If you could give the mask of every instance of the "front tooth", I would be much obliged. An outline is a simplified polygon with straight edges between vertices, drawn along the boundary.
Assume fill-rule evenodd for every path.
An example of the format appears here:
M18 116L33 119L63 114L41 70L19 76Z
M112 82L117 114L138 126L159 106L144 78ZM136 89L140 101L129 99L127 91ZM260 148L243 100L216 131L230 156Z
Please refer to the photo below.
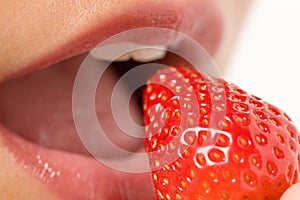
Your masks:
M139 50L137 50L131 53L131 58L136 61L143 62L148 62L161 59L165 57L166 53L166 47L157 45L155 48L153 46L151 47Z
M90 53L92 56L94 58L98 60L113 61L118 57L120 60L118 61L126 61L130 59L130 53L126 54L120 55L124 52L128 51L134 47L132 43L122 42L123 43L118 43L105 45L103 46L99 46L93 49ZM118 56L122 55L121 56L121 57Z
M130 59L141 62L148 62L156 60L163 58L166 54L167 47L163 45L142 45L133 43L125 42L119 42L121 43L109 44L107 45L94 48L90 53L92 57L98 60L111 61L127 61ZM129 52L127 53L123 54L125 53L123 52Z

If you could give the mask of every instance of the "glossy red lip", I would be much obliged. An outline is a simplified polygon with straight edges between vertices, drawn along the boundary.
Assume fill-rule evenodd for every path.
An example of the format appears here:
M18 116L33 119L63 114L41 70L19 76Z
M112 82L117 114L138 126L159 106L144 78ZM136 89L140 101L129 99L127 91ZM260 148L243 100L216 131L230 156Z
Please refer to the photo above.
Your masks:
M127 174L112 170L93 159L82 155L70 153L64 151L48 149L26 141L20 138L3 126L0 126L0 139L11 151L17 158L25 169L45 183L49 188L53 192L63 199L70 199L74 200L87 199L154 199L151 182L149 174ZM113 13L107 20L93 19L90 23L94 25L93 27L74 35L67 43L57 48L55 51L37 59L14 74L8 75L7 79L33 71L89 50L108 37L125 30L142 27L147 27L151 26L169 28L182 32L192 37L198 42L212 55L216 52L218 46L221 40L222 32L222 23L219 11L214 4L210 0L188 1L183 2L179 1L168 0L160 2L135 1L130 5L121 13ZM55 91L60 87L67 91L62 92L69 102L64 102L66 106L65 112L72 116L71 107L71 101L72 81L74 81L74 68L73 68L67 84L60 85L55 88L48 82L59 83L55 78L47 80L47 84ZM7 103L11 101L6 97L11 96L12 92L5 94L9 90L7 85L11 84L15 90L20 89L27 89L18 86L18 84L5 82L0 88L0 91L6 91L0 93L0 113L9 113L8 105L12 107L15 105ZM51 100L45 100L43 107L47 107L55 98L51 97L58 94L50 91L45 92ZM44 97L39 93L33 93L34 99ZM27 77L21 77L18 81L23 82ZM10 119L2 114L1 120ZM40 89L35 91L44 91L42 85ZM159 36L149 36L149 40L153 37L160 37ZM23 92L13 91L20 95ZM130 195L131 190L136 192ZM27 116L24 111L22 116ZM36 84L31 85L36 88ZM73 121L70 126L74 126ZM61 101L52 102L56 103Z

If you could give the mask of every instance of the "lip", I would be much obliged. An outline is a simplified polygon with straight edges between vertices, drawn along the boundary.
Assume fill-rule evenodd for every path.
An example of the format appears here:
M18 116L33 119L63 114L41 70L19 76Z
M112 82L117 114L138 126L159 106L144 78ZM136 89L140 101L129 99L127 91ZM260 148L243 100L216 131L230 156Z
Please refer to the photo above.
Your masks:
M98 44L107 38L113 35L126 30L142 27L158 27L174 29L178 31L186 34L193 38L198 42L212 55L215 53L222 38L222 26L223 22L219 11L217 7L213 2L206 0L187 0L178 2L173 0L159 1L148 0L143 2L135 0L127 0L125 4L123 1L113 1L106 7L101 5L102 1L96 2L92 1L85 4L59 5L49 8L53 10L52 15L58 15L53 19L44 13L48 13L47 7L38 3L35 11L42 16L37 19L33 27L27 25L26 21L31 20L30 16L24 15L21 22L14 21L6 25L10 29L33 29L28 38L20 35L10 38L18 42L19 46L13 46L6 51L16 51L14 52L7 52L12 56L5 58L12 63L12 68L5 71L1 70L0 82L17 77L38 69L44 68L50 65L87 51L93 48ZM14 55L24 54L23 48L28 48L29 45L31 50L26 52L26 59L16 59L21 61L14 64L15 60ZM51 26L47 25L52 19L58 26ZM16 24L20 27L9 27L12 24ZM74 7L71 11L67 6ZM111 9L117 12L110 12ZM55 36L60 34L60 38Z
M211 0L187 1L183 1L163 0L165 1L154 3L157 1L132 1L129 6L121 5L122 10L122 17L120 12L109 13L112 14L104 20L99 20L99 16L95 17L86 18L84 23L91 24L93 28L86 26L84 30L78 32L69 37L68 41L52 50L42 54L31 60L28 65L21 66L17 71L8 73L2 80L11 79L50 65L85 52L93 48L99 43L109 37L122 31L136 28L153 26L174 29L184 33L193 38L203 46L211 55L215 54L221 41L222 35L222 25L221 14L218 9ZM149 174L127 174L112 170L100 164L96 160L80 155L55 150L47 149L31 143L17 136L11 132L4 126L0 126L0 140L16 157L21 166L33 176L39 179L54 193L63 199L70 199L74 200L78 199L127 199L128 192L133 191L148 191L148 193L136 193L132 199L154 199L151 182ZM115 9L118 5L118 1L113 2L108 6ZM166 43L170 42L167 37L161 42ZM125 191L119 191L121 187ZM138 37L132 39L137 41Z

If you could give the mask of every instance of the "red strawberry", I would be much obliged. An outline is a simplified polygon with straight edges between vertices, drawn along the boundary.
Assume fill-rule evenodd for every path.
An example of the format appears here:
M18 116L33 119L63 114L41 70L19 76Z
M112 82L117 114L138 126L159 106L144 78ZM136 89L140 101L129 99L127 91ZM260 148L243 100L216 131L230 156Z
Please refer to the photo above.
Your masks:
M167 69L160 71L149 80L144 95L144 112L146 128L145 148L148 153L152 170L152 178L154 183L157 199L172 199L211 200L218 199L247 200L278 199L288 187L299 180L299 133L290 119L284 112L256 97L247 93L236 86L220 79L206 77L188 68L180 68L170 67Z

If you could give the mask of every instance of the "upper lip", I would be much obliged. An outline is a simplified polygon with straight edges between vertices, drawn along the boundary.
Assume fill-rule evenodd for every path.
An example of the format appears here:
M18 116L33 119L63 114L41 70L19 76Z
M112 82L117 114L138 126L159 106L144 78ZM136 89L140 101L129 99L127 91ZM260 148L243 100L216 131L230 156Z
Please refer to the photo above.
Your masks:
M211 54L215 53L221 40L222 24L220 14L216 9L211 0L201 0L197 1L193 0L178 1L174 0L149 0L143 1L135 0L131 0L126 3L119 1L113 1L106 4L101 1L95 3L94 1L87 1L82 5L73 5L73 11L69 11L65 14L58 15L56 20L63 20L64 18L77 20L73 25L65 24L68 30L62 30L63 26L59 28L54 28L52 35L59 35L58 38L63 38L64 43L56 44L53 48L45 47L45 53L37 49L37 55L21 65L17 71L9 71L4 77L0 77L2 81L34 71L90 50L102 41L109 37L122 31L142 27L160 27L174 29L190 36L198 42ZM55 188L56 191L60 189L63 197L71 196L73 198L82 199L94 196L95 198L103 196L97 189L106 185L102 181L97 175L101 176L105 175L108 180L112 175L122 180L109 181L109 187L113 187L113 183L127 184L125 178L133 182L148 180L147 178L133 178L128 175L121 176L117 173L100 168L103 172L99 173L99 169L94 161L84 160L81 164L78 157L69 155L67 159L65 154L58 154L54 153L48 158L43 158L49 163L53 162L53 157L58 157L62 156L61 162L53 165L61 171L65 172L66 176L72 176L71 186L67 185L60 178ZM120 192L117 194L107 194L111 198L126 198L127 191L118 191L114 188L111 192ZM24 158L20 158L23 163L29 162L28 167L36 162L35 158L27 158L24 162ZM62 13L64 12L65 7L56 7L55 12ZM23 147L9 147L17 156L21 155L13 148L25 148ZM73 173L82 173L84 177L80 179L76 177ZM78 164L73 171L68 168L70 164ZM76 194L71 194L67 192L75 191L80 188L80 192ZM41 154L44 155L45 150L40 150ZM87 167L91 167L90 171L86 171ZM141 196L132 198L137 199L143 197ZM136 183L137 188L142 186ZM91 190L95 194L90 194ZM86 180L90 183L85 184ZM114 9L113 13L110 9ZM46 23L42 20L41 23ZM40 24L41 28L44 25Z
M150 0L144 1L132 0L126 3L120 1L109 3L107 8L105 3L100 2L89 1L83 4L75 4L70 6L72 10L67 10L65 6L55 6L52 11L55 16L55 26L45 26L49 19L45 17L45 20L37 20L31 35L27 37L16 35L17 39L21 40L18 47L12 47L16 55L23 53L22 44L30 43L33 50L28 51L28 59L16 66L17 70L13 69L6 72L0 77L0 81L6 80L50 65L90 50L102 41L113 35L126 30L142 27L160 27L173 29L184 33L190 36L203 45L210 54L214 54L221 39L222 23L220 13L215 8L210 1L204 0L193 1L195 0L177 1L172 0L156 1ZM10 27L17 29L28 29L32 27L22 27L20 23L14 23L21 27ZM41 12L47 12L42 6ZM53 40L53 44L46 41ZM24 20L28 20L25 14ZM112 8L115 12L110 12ZM198 15L195 19L195 13ZM46 34L43 37L42 33ZM150 39L154 36L149 36ZM36 37L36 40L32 39Z

